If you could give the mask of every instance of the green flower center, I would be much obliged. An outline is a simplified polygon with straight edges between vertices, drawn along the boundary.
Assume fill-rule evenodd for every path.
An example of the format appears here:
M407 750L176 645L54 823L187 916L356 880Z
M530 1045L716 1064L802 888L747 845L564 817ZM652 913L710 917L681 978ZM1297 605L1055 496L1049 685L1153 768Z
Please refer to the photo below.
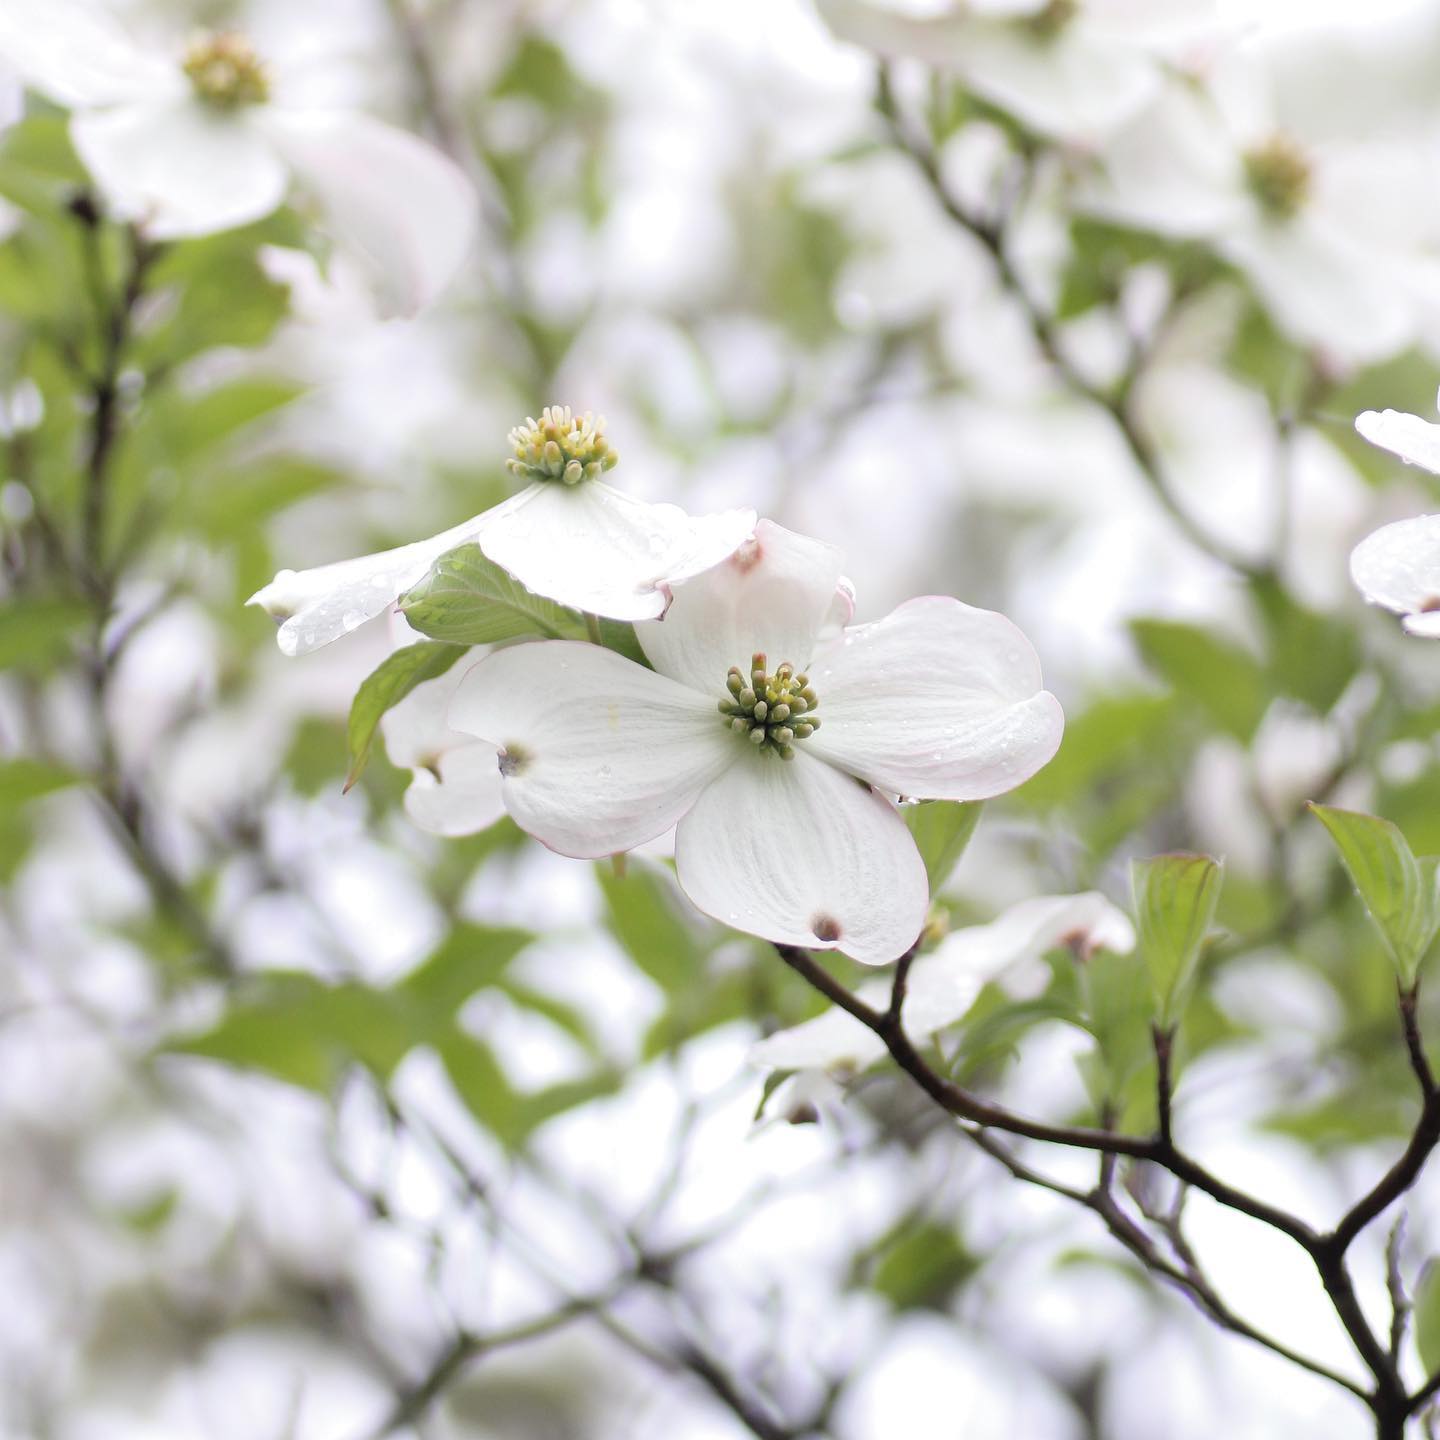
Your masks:
M787 761L795 757L794 742L808 738L821 724L816 712L817 698L805 673L797 674L789 661L780 664L772 675L766 671L766 655L757 652L752 658L748 676L738 667L730 667L726 681L729 697L718 704L727 728L744 737L758 749L773 751Z
M528 417L524 425L515 427L508 437L514 456L506 462L508 470L526 482L554 481L573 486L584 479L595 479L618 464L618 457L604 433L605 419L588 412L576 416L568 406L551 406L544 409L540 421Z
M1079 0L1050 0L1043 8L1025 17L1022 22L1031 33L1042 40L1052 39L1068 26L1078 13L1080 8Z
M1311 171L1305 156L1294 143L1282 136L1276 136L1246 153L1243 164L1247 185L1263 211L1270 218L1280 220L1290 219L1298 212L1308 195Z
M247 39L235 32L207 33L200 34L188 47L182 65L196 96L206 104L225 111L262 103L268 99L270 88L267 72Z

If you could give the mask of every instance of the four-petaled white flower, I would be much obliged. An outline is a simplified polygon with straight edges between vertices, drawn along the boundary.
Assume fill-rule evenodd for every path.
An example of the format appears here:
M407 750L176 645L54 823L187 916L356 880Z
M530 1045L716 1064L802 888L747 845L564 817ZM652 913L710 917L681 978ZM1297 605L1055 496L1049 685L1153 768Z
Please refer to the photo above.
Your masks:
M1433 159L1397 139L1423 122L1417 118L1410 86L1394 84L1398 38L1367 47L1322 26L1310 33L1239 39L1220 52L1193 83L1167 85L1100 147L1098 170L1077 188L1077 209L1167 236L1203 239L1245 275L1281 331L1348 363L1378 359L1414 341L1440 284L1434 248L1440 212L1428 197L1434 188ZM1337 133L1330 102L1338 85L1343 89L1346 123Z
M1368 601L1401 615L1403 628L1412 635L1440 639L1440 515L1423 515L1387 524L1364 539L1352 552L1350 564L1352 579ZM1369 441L1424 469L1440 475L1440 426L1409 413L1388 410L1363 412L1355 421L1356 430Z
M909 57L954 74L966 87L1040 133L1068 142L1089 143L1100 139L1137 112L1159 89L1163 78L1158 59L1208 35L1215 27L1214 6L1199 0L975 0L930 20L901 14L865 0L817 0L821 14L836 35L892 59Z
M450 728L447 718L448 708L467 668L485 652L477 648L439 677L423 682L382 716L381 724L387 755L395 766L412 769L412 780L404 795L404 807L411 820L420 828L449 838L472 834L489 827L504 814L496 746Z
M247 42L235 34L205 35L167 55L140 47L105 10L74 0L5 0L0 6L0 62L36 91L72 111L69 131L76 150L113 211L158 240L211 234L261 219L285 201L293 180L324 213L329 234L364 265L386 313L413 314L434 298L458 269L473 240L477 208L475 190L457 164L412 135L357 113L289 107L272 96L271 76Z
M1048 951L1068 947L1082 963L1098 948L1122 954L1132 951L1136 938L1129 918L1097 891L1072 895L1034 897L1013 905L990 923L953 931L937 948L912 963L902 1015L903 1029L919 1045L964 1017L985 985L994 980L1019 999L1038 992L1046 973L1041 957ZM785 1111L801 1096L824 1091L823 1077L833 1081L850 1079L884 1057L887 1047L875 1033L844 1010L834 1006L813 1019L767 1037L751 1047L751 1062L768 1070L800 1072L787 1085L803 1081L796 1092L777 1093L773 1102ZM889 1000L890 980L876 979L859 988L857 997L883 1011Z
M693 518L675 505L646 503L624 495L598 478L617 462L605 435L603 418L573 415L569 407L551 407L511 433L511 471L530 481L525 489L496 507L431 538L384 552L299 572L284 570L248 600L281 622L277 639L283 653L297 656L329 643L378 615L421 580L440 556L466 543L477 542L484 554L534 593L591 614L630 622L664 615L674 586L729 557L754 530L755 511L744 508Z
M867 964L893 960L917 938L930 902L924 865L891 796L971 801L1020 785L1054 755L1064 722L1057 700L1042 688L1038 661L1025 636L1005 617L936 595L912 600L882 619L826 638L825 628L842 588L840 553L764 521L731 558L678 588L665 621L636 628L653 671L600 647L556 640L520 645L492 655L468 672L451 707L451 725L499 745L505 804L520 825L552 849L574 857L598 857L632 848L674 827L678 882L697 907L725 923L772 941L841 951Z

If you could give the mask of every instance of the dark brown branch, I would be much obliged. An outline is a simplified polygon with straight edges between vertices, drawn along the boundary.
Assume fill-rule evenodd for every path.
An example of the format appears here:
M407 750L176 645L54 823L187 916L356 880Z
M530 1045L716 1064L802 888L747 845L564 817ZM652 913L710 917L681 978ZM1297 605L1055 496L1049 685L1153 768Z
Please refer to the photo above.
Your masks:
M970 1092L935 1072L918 1052L900 1025L860 1000L830 975L808 951L777 943L780 958L819 991L883 1039L893 1059L938 1105L952 1114L982 1126L1031 1139L1151 1161L1227 1206L1285 1233L1308 1250L1318 1241L1317 1232L1302 1219L1238 1190L1214 1176L1172 1144L1163 1144L1158 1137L1136 1137L1096 1128L1057 1125L1029 1119Z
M1157 1121L1159 1139L1163 1145L1173 1148L1172 1116L1172 1063L1174 1030L1152 1026L1152 1038L1157 1070L1156 1081Z

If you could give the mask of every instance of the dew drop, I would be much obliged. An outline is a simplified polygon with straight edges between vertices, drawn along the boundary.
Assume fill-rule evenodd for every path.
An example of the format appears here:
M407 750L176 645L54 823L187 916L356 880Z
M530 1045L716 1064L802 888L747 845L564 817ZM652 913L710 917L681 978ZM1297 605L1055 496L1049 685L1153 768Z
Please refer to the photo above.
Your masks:
M342 627L345 632L351 632L365 622L367 616L360 610L351 610L344 613L342 617Z

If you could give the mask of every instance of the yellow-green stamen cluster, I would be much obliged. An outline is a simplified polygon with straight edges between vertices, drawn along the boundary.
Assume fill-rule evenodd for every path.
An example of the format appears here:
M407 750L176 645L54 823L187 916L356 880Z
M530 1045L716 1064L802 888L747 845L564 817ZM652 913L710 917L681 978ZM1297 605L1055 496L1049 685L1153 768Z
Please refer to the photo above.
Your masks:
M728 727L760 749L772 750L786 760L795 758L793 742L808 738L821 724L816 712L817 698L805 673L798 674L789 662L782 663L771 676L767 671L766 655L757 652L752 658L748 677L738 666L729 670L725 684L731 698L720 701L718 708Z
M226 110L262 103L268 99L270 88L267 72L248 40L234 32L212 33L206 32L196 37L188 47L182 65L197 97L208 105Z
M574 415L570 407L551 406L544 409L540 421L527 417L525 425L514 428L508 436L514 455L506 464L510 472L526 481L558 481L567 485L577 484L583 479L595 479L618 464L618 457L604 433L605 419L592 414Z
M1050 39L1056 36L1069 25L1079 11L1079 0L1049 0L1044 7L1026 16L1023 23L1030 32L1041 39Z
M1308 195L1311 175L1310 166L1304 155L1294 143L1282 136L1277 136L1245 154L1244 167L1247 185L1263 211L1272 219L1283 220L1291 218L1298 212Z

